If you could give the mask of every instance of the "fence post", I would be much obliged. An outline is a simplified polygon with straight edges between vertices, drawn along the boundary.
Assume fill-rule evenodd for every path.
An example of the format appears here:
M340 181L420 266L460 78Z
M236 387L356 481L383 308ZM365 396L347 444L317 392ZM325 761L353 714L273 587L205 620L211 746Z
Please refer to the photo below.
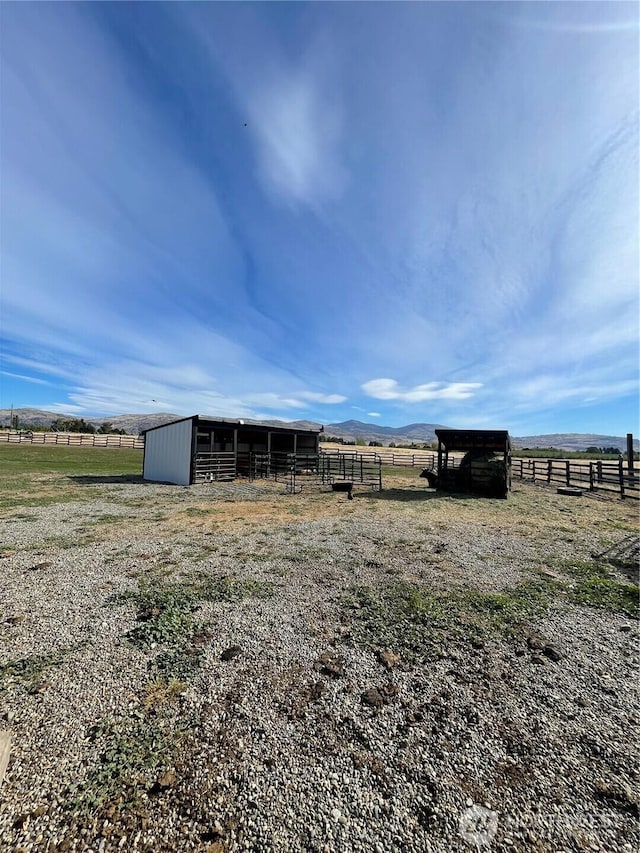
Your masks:
M625 494L624 489L624 475L623 460L621 456L620 456L618 465L619 469L619 479L621 499L624 499Z
M553 464L551 459L550 458L547 462L547 483L549 484L551 483L552 471L552 466Z
M598 483L602 483L603 479L602 470L602 461L598 459L597 464L597 479Z
M591 460L589 463L589 487L590 491L594 491L594 468L593 463Z
M566 459L566 485L569 486L570 484L570 461Z

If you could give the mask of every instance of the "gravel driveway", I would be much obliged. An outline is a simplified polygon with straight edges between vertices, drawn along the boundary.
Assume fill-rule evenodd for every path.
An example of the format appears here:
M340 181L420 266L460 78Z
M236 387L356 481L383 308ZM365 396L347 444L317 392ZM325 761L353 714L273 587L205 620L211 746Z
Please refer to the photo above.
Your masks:
M0 517L0 728L12 734L11 758L0 791L0 847L14 851L413 851L629 851L637 849L639 790L638 627L632 566L623 555L637 553L638 505L590 496L567 498L544 487L519 482L507 501L436 495L410 472L386 479L384 492L354 491L355 500L309 487L287 496L281 484L240 482L183 488L97 477L38 503L36 494Z

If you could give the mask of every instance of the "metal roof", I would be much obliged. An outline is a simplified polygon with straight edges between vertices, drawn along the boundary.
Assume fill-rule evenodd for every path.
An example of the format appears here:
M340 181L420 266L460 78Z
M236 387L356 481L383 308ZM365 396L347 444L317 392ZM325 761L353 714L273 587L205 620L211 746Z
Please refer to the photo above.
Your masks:
M284 433L294 433L298 434L302 433L315 435L323 431L321 427L314 429L303 428L292 425L283 424L282 426L277 426L271 423L261 422L250 420L218 418L210 417L196 414L191 416L162 424L144 430L139 434L143 435L154 430L161 429L168 426L188 420L192 420L198 426L215 427L216 425L232 427L244 427L261 431L274 431Z
M477 449L500 450L510 449L511 445L508 430L468 430L446 429L436 429L435 433L439 440L448 451L468 451Z

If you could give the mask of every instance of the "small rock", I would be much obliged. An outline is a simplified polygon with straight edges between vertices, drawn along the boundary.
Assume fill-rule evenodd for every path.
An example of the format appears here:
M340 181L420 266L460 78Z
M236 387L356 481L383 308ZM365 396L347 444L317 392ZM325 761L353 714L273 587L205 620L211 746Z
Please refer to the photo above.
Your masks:
M562 654L552 645L548 644L542 650L544 655L550 659L555 662L559 661L562 657Z
M157 783L161 789L173 787L176 783L177 779L175 772L172 770L167 770L158 778Z
M222 652L220 656L220 660L225 661L229 661L238 656L242 652L242 648L238 645L234 645L226 649Z
M368 705L372 707L379 708L384 704L384 700L378 689L374 687L367 690L362 694L361 700L363 704Z
M532 662L539 665L544 665L545 661L543 657L539 654L532 654L531 657L531 662Z
M12 625L16 625L21 623L25 618L25 614L16 614L11 616L6 619L6 623Z
M137 617L137 621L148 621L158 616L162 611L160 607L154 606L153 607L145 608L138 612Z
M471 640L471 644L474 649L480 650L485 648L485 644L483 640L479 638L472 638Z
M314 700L320 699L326 691L326 687L323 681L319 680L319 681L313 683L310 688L309 693L310 698Z
M619 627L620 632L628 633L632 631L632 626L627 624L625 624Z
M377 655L378 659L387 669L391 669L396 666L397 666L401 659L400 656L390 651L378 650Z
M538 651L542 651L549 642L547 639L538 634L532 632L527 634L526 639L527 644L530 650Z
M43 561L32 566L27 569L29 571L35 571L45 569L53 566L53 561Z
M323 652L320 656L319 660L316 665L322 672L333 677L338 677L344 674L344 658L339 655L334 655L329 652Z

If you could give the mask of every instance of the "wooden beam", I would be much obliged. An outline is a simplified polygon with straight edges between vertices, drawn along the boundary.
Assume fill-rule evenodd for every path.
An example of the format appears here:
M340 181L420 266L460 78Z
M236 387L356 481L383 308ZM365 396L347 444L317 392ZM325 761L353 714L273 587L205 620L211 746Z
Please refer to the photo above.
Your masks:
M11 732L7 731L0 731L0 785L1 787L8 764L12 737Z

